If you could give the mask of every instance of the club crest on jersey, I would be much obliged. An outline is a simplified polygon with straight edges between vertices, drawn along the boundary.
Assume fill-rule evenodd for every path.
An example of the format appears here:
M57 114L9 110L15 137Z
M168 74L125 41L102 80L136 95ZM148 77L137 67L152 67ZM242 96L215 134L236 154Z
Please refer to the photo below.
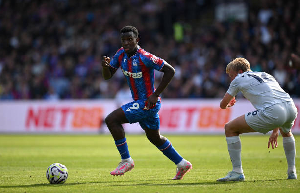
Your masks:
M133 60L133 66L137 66L137 61L135 60Z
M133 78L141 78L142 76L142 72L134 73L129 72L123 69L122 70L123 74L126 76Z

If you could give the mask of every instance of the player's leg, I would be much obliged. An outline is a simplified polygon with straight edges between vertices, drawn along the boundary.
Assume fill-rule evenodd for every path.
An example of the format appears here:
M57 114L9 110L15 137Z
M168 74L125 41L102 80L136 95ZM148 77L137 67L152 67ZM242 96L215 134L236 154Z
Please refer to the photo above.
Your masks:
M154 108L146 111L143 111L143 114L145 114L144 118L139 121L140 126L143 128L149 141L153 144L160 150L161 150L163 154L176 164L180 163L183 159L174 148L169 140L165 137L161 135L159 129L160 125L160 121L158 113L159 110L161 105L159 101Z
M218 181L243 181L245 178L243 174L242 164L241 159L241 141L239 135L239 134L251 132L257 132L251 128L247 123L245 119L245 115L243 115L229 122L225 125L225 132L228 150L231 159L232 165L233 168L231 172L227 173L229 174L223 178L218 179Z
M122 159L119 165L115 170L110 173L113 175L122 175L126 172L130 170L134 167L134 163L129 153L124 130L122 126L123 123L134 123L139 121L145 118L149 112L158 110L160 107L160 105L157 105L153 110L149 111L144 111L143 109L145 105L145 101L143 100L137 100L139 101L134 101L121 106L122 107L114 111L105 119L108 127L111 133L112 134Z
M115 170L111 172L111 175L122 175L126 172L131 170L134 166L134 162L130 156L126 139L124 129L122 125L124 123L128 123L128 121L122 108L118 108L107 116L105 119L106 124L112 135L115 141L115 144L121 156L121 161L118 166Z
M253 132L257 132L251 128L247 123L245 119L245 115L242 115L231 121L225 124L225 133L226 137L240 136L239 135L239 134Z
M284 124L279 128L281 134L283 138L283 146L285 153L287 161L288 167L287 173L288 175L288 179L297 179L296 169L295 164L296 151L295 144L295 139L291 131L291 129L297 116L297 109L292 101L288 103L283 103L282 105L285 113L280 112L280 117L284 117ZM285 115L287 116L282 116Z
M285 153L287 161L288 167L287 173L288 175L288 179L297 179L296 169L295 164L295 157L296 155L295 140L293 135L290 130L288 133L284 133L281 128L280 131L283 138L283 146Z
M147 128L143 128L149 141L153 144L166 156L172 161L176 164L178 164L183 159L175 149L172 145L170 141L165 137L161 135L158 129L156 130L151 129Z
M105 118L105 122L115 141L122 139L126 136L125 135L124 129L122 125L124 123L128 123L128 121L122 108L118 108L112 112Z
M177 171L175 177L172 179L177 180L182 179L185 174L192 169L192 164L188 161L184 159L183 158L175 149L167 138L161 135L160 134L159 129L151 129L141 123L140 123L143 128L145 131L146 135L150 142L156 146L161 152L173 162L177 165Z
M243 173L241 158L241 141L239 135L239 134L253 132L257 132L251 128L246 122L245 118L245 114L231 121L225 125L225 132L228 150L232 162L233 170L231 171L234 171L238 173Z

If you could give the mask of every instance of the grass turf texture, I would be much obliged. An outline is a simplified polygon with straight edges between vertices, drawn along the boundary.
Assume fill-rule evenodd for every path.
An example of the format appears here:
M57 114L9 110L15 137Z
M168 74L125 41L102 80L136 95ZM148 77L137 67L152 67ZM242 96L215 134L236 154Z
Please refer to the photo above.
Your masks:
M193 164L193 168L181 181L170 180L175 174L175 165L164 156L156 147L151 144L144 135L126 135L130 153L135 162L135 168L123 176L111 176L110 172L117 166L120 158L111 135L86 135L82 136L76 135L0 135L0 192L110 192L114 193L119 192L125 193L140 192L162 193L181 192L273 192L299 192L300 186L299 180L286 180L287 165L282 144L282 136L279 137L279 147L275 150L267 149L268 135L241 135L243 168L246 178L246 182L236 182L224 183L216 182L217 178L223 177L232 169L224 136L188 136L166 135L178 152ZM49 184L45 176L48 166L56 162L62 163L68 168L69 174L67 182L61 185ZM296 148L300 150L300 136L296 136ZM300 166L299 155L296 159L296 166Z

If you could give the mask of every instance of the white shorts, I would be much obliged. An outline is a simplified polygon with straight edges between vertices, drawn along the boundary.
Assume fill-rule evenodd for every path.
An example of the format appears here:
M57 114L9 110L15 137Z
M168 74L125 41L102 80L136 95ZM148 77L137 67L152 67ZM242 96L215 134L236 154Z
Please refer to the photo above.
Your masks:
M293 102L283 102L285 103L281 103L273 105L262 110L257 110L245 114L245 119L248 125L254 130L258 132L266 134L268 132L276 128L281 128L284 133L288 133L291 129L297 116L297 109Z

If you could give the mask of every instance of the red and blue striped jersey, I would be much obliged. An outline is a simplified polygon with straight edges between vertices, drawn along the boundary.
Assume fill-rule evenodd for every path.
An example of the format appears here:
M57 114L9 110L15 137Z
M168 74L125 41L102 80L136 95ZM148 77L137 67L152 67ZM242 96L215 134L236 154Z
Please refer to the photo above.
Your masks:
M165 63L164 60L146 51L138 46L137 53L129 58L128 57L123 48L123 47L119 49L113 57L110 63L110 66L116 69L121 68L123 73L127 80L127 82L131 90L132 97L134 100L138 100L142 99L146 100L155 90L154 83L155 79L154 74L154 70L160 71Z

